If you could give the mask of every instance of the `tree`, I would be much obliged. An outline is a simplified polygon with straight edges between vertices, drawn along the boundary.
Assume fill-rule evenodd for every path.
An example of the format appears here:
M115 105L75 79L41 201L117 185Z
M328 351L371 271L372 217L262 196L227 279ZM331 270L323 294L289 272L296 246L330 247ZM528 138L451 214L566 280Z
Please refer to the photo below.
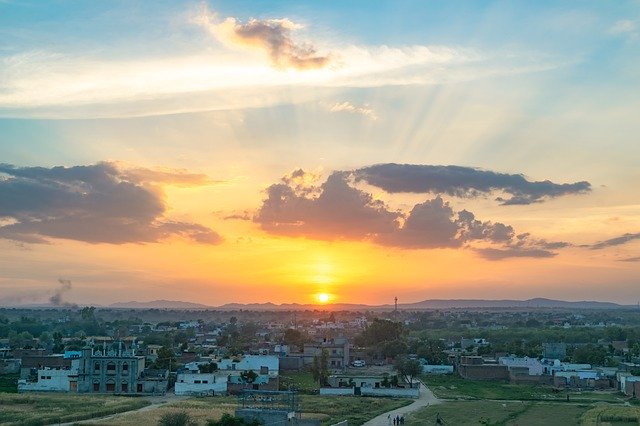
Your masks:
M214 362L209 362L211 363L198 365L199 372L202 373L213 373L218 370L218 364Z
M394 365L394 369L407 380L412 388L413 386L413 379L417 376L422 373L422 367L419 361L414 359L409 359L405 357L398 357Z
M155 368L172 370L172 368L175 368L176 362L176 358L174 350L168 346L162 346L158 351L158 357L154 363Z
M241 380L246 384L253 384L258 376L253 370L249 370L247 371L243 371L240 375Z
M284 334L283 340L287 345L291 346L295 346L301 351L303 351L306 339L303 333L298 330L294 329L287 329Z
M329 372L328 368L329 358L329 353L326 348L322 350L320 356L316 355L314 356L311 370L314 380L318 381L321 387L328 385L328 380Z

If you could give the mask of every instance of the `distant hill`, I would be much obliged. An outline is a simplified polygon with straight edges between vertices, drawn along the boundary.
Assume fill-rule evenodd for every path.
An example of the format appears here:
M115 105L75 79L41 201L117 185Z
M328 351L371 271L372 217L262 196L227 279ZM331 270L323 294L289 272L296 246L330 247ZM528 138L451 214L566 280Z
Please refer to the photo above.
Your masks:
M622 305L610 302L588 301L565 301L542 298L534 298L526 300L488 300L464 299L440 300L436 299L407 304L398 305L404 309L429 309L474 308L560 308L585 309L615 309L625 307Z
M156 301L142 302L135 301L114 303L108 306L110 308L145 309L181 309L185 310L208 309L213 309L213 307L207 305L189 302L164 300L154 300Z
M203 309L231 311L236 310L263 311L325 310L330 311L379 311L395 309L393 305L337 304L318 305L314 304L275 304L270 302L245 304L239 303L231 303L218 306L211 306L195 303L178 301L157 300L146 302L139 302L135 301L116 303L107 306L111 308L146 309L172 309L199 310ZM398 309L411 310L496 308L552 308L575 309L615 309L629 307L611 302L587 301L565 301L542 298L534 298L526 300L493 300L471 299L433 299L412 303L398 304Z

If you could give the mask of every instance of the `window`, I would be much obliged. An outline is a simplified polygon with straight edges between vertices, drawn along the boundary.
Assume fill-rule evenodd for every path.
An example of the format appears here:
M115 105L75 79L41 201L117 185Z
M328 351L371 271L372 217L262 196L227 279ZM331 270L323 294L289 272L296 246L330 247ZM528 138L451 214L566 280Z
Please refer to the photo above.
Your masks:
M106 369L108 373L115 373L116 369L116 367L115 363L111 362L110 361L107 365Z
M204 384L208 384L208 380L202 380L203 385Z
M45 376L41 376L40 379L44 380L46 377Z
M124 371L128 371L128 363L124 362L126 363L123 363L122 368L123 373Z
M106 385L106 391L109 392L115 392L115 383L113 382L108 382Z
M128 384L126 383L122 383L121 386L121 391L126 393L127 391L128 393Z
M194 380L194 384L199 384L202 382L199 380Z
M98 382L94 382L93 387L93 391L95 392L99 392L100 390L100 383Z
M100 363L96 362L94 365L94 371L99 371L100 369Z

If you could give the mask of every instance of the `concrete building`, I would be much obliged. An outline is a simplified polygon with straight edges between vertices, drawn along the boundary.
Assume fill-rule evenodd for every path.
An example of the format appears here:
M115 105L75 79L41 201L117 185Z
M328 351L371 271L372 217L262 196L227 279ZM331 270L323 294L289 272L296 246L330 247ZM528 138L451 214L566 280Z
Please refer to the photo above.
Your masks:
M227 394L227 385L228 375L223 373L201 373L185 371L186 372L178 373L175 385L175 394L178 395L210 396Z

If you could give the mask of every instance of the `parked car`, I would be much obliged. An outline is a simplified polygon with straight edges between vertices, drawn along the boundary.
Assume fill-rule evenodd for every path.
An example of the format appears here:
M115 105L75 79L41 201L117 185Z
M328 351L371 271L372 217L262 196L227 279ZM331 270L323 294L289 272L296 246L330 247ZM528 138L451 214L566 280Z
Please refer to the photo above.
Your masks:
M363 360L356 360L352 362L352 366L355 367L364 367L366 366L366 362Z

